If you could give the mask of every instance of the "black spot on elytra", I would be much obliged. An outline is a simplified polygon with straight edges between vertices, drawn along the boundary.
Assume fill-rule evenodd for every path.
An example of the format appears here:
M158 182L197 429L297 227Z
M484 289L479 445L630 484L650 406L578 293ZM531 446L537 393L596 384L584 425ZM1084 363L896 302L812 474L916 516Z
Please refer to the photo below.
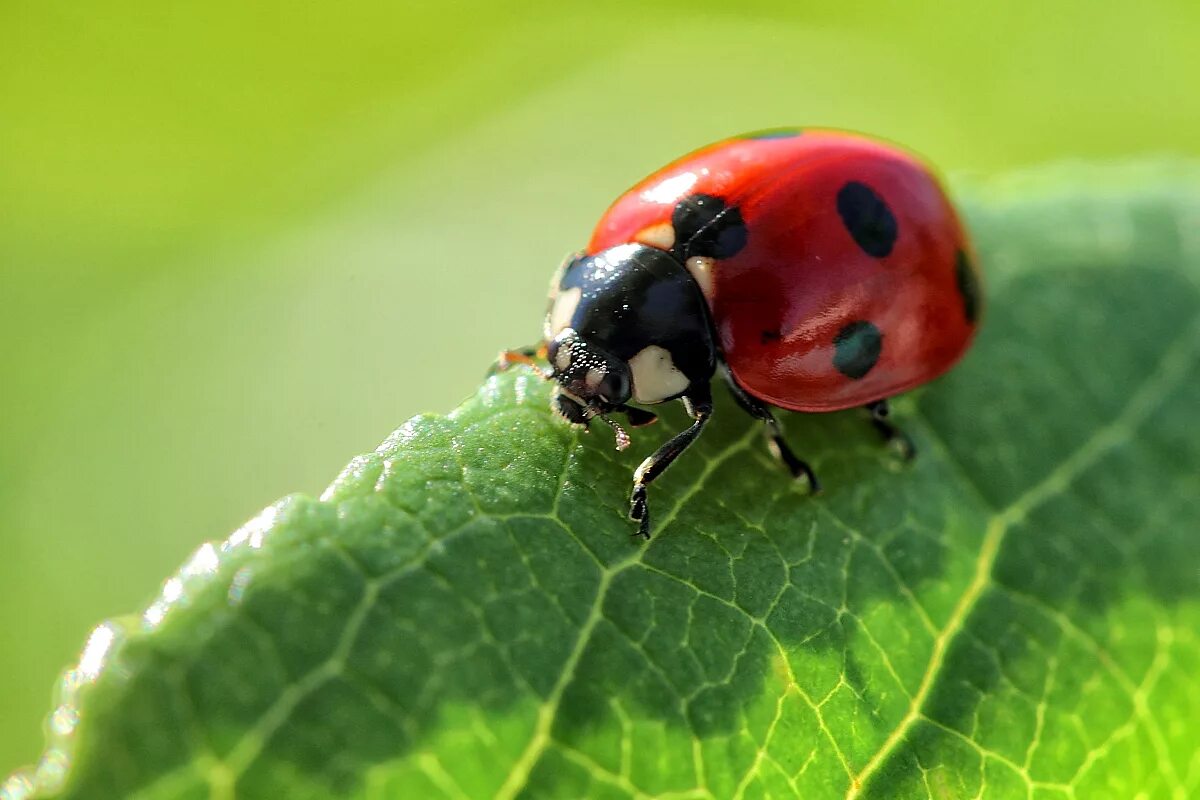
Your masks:
M956 277L957 287L962 299L964 312L967 321L972 325L976 322L981 304L981 296L978 278L965 252L960 249L956 256Z
M853 180L842 187L837 196L837 210L848 232L861 249L872 257L881 258L888 256L893 249L898 233L897 220L884 200L873 189L862 183Z
M763 330L760 334L760 342L765 345L772 342L779 341L781 338L781 332L778 330Z
M854 321L844 326L834 338L835 353L833 359L834 366L843 374L849 378L857 380L868 374L878 361L882 348L882 334L875 325L867 321Z
M672 223L675 233L675 246L672 251L683 260L695 256L700 256L720 259L732 257L745 246L748 236L746 227L737 206L727 206L721 198L704 194L693 194L678 201L672 214Z

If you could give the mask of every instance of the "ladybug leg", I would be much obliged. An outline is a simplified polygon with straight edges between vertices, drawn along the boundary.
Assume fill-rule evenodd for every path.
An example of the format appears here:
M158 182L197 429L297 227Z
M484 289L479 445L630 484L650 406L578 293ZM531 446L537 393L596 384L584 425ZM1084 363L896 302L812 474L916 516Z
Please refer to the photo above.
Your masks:
M880 434L886 444L896 448L904 461L910 461L916 456L916 447L912 440L909 436L890 421L890 408L887 398L867 404L865 408L871 416L872 424Z
M796 455L787 444L784 438L781 424L777 421L769 407L746 392L736 381L728 370L724 368L723 372L732 395L740 407L753 417L765 423L765 430L768 440L768 449L790 472L794 478L805 478L812 494L821 492L821 486L814 472L808 463Z
M531 346L510 350L501 351L496 360L489 370L489 376L497 373L506 371L518 363L530 366L541 377L549 379L550 373L539 365L536 359L545 359L545 344L538 346Z
M698 437L712 415L711 393L707 385L681 398L688 415L693 419L692 425L670 439L648 458L635 470L629 515L631 519L639 523L636 535L648 540L650 536L650 517L647 502L647 486L666 470Z
M632 427L641 427L655 423L658 418L656 414L647 410L635 407L624 405L615 407L616 412L624 413Z
M556 390L552 397L552 410L572 426L587 428L591 417L585 407L577 402Z

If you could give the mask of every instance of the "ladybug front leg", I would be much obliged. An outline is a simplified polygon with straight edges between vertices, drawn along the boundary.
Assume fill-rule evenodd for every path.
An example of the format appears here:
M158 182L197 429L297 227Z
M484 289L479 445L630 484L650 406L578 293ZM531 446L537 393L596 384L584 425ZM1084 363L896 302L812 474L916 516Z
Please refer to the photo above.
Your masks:
M644 539L650 539L650 518L647 501L647 486L660 475L696 440L713 413L710 388L706 384L702 387L694 387L690 395L681 398L688 415L693 419L692 425L669 440L654 453L643 461L634 473L634 483L631 495L629 517L639 523L637 534Z
M540 365L538 360L544 361L546 356L546 347L544 343L540 345L501 351L496 360L489 369L489 376L497 373L506 371L515 365L520 364L530 366L541 378L550 379L550 371Z
M910 461L916 456L916 447L912 440L909 436L890 421L890 409L888 399L885 398L868 404L865 407L871 417L872 424L880 434L886 444L896 447L904 461Z
M572 426L587 429L591 416L587 408L564 394L556 388L552 395L551 404L552 410Z
M616 411L625 414L629 422L632 427L643 427L655 423L658 418L656 414L647 410L627 405L620 405L613 408Z
M775 418L769 407L746 392L736 381L728 369L724 367L723 373L732 395L740 407L753 417L765 423L769 450L791 473L794 478L805 478L812 494L820 493L821 489L819 481L809 464L794 453L787 444L783 436L782 426Z

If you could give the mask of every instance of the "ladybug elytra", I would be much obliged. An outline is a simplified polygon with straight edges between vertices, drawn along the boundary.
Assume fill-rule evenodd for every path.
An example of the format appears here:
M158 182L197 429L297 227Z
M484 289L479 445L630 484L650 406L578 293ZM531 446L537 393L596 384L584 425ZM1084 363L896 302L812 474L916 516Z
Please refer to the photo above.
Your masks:
M773 453L815 492L819 486L811 468L788 447L771 407L817 413L864 406L881 435L912 457L912 442L888 420L887 399L945 373L963 354L974 336L982 303L980 280L968 236L955 210L930 169L904 150L860 135L832 131L787 129L744 135L705 147L652 174L616 200L599 221L587 249L566 259L553 280L540 348L505 353L501 362L528 361L537 350L549 361L543 376L556 381L552 408L570 424L585 426L597 416L614 428L618 450L629 444L628 434L610 416L623 413L634 427L655 421L656 415L641 407L680 399L693 423L648 457L634 472L630 514L643 538L651 531L646 487L695 441L712 415L711 380L719 373L740 407L765 424Z

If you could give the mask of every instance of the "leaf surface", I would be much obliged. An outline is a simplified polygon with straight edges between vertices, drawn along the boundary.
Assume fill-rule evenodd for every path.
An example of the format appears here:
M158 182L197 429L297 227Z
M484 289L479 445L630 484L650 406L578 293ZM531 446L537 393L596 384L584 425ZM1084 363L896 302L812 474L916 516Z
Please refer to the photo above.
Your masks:
M6 800L32 792L63 797L763 797L1189 797L1200 793L1200 433L1200 171L1175 164L1103 169L1066 167L963 188L988 282L984 330L967 359L944 379L896 403L894 414L922 452L913 465L899 466L857 412L786 417L790 442L813 463L827 490L811 499L770 460L757 428L722 397L706 436L651 491L656 537L646 546L631 539L625 506L632 467L684 421L676 410L618 454L607 431L573 434L548 413L546 386L521 369L491 379L454 413L410 420L373 453L355 458L320 499L289 496L224 541L203 546L142 615L100 626L65 681L40 769L8 780Z

